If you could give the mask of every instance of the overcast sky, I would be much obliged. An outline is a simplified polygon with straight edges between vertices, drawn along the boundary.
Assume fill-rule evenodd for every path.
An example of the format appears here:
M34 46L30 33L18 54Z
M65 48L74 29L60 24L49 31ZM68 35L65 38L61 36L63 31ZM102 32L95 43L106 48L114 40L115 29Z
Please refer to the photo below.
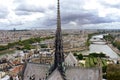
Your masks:
M120 0L60 0L61 6L61 14L62 24L62 28L67 29L81 29L85 28L94 29L120 29ZM56 28L56 6L57 0L0 0L0 30L5 29L14 29L12 28L21 29L51 29Z

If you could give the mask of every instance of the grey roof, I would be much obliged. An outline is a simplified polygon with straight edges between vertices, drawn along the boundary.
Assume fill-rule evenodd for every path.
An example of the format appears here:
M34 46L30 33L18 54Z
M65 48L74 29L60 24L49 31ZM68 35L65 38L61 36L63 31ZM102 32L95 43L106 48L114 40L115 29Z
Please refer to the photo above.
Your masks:
M68 64L70 66L74 66L74 64L77 65L78 63L78 62L74 55L70 52L65 59L65 63L68 67Z
M27 63L27 64L24 74L24 80L31 80L29 79L31 75L32 76L35 75L35 80L44 79L45 79L47 74L48 74L49 68L50 68L49 65L39 64L31 63Z
M69 54L66 58L65 60L69 60L67 61L70 62L71 65L67 66L66 67L65 72L66 80L101 80L101 75L102 73L100 72L100 68L96 67L98 68L85 68L81 67L83 68L76 66L72 66L73 63L77 63L76 58L72 55L74 54L70 53ZM50 67L50 65L41 64L31 63L27 63L27 65L25 69L24 76L24 80L29 80L30 76L35 75L35 80L40 80L38 79L45 80L46 80L46 76L47 78L47 80L63 80L63 77L59 71L57 67L50 75L48 75ZM47 76L46 74L47 72Z
M65 76L66 74L66 80L101 80L100 72L100 68L90 68L76 67L66 67ZM64 80L61 75L58 69L56 69L48 78L47 80Z
M100 77L99 68L86 68L74 67L70 67L66 69L66 76L67 80L98 80L102 79ZM99 78L100 78L101 79L99 79Z
M63 80L63 79L58 69L56 68L53 72L48 78L47 80Z

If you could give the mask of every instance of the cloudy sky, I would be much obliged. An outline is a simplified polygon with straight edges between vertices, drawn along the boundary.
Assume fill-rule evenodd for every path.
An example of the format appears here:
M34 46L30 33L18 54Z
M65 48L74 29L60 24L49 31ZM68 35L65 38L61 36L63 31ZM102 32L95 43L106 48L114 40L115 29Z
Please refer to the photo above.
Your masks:
M120 29L120 0L60 0L61 6L61 14L62 24L62 28L67 29L82 29L86 28L91 29ZM12 28L21 29L55 29L56 27L56 6L57 0L0 0L0 30L5 29L14 29Z

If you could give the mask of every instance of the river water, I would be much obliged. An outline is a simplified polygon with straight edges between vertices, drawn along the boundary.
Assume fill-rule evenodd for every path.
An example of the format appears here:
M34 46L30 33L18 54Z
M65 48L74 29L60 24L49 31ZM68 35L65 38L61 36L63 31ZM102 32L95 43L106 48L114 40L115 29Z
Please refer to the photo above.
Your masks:
M93 36L91 40L95 41L95 43L90 45L90 47L89 45L90 53L97 52L98 53L102 52L108 56L112 59L119 59L120 57L116 54L118 53L116 53L106 44L102 44L106 42L103 41L102 43L101 38L103 38L103 35L95 35L97 36ZM94 39L96 40L93 40Z

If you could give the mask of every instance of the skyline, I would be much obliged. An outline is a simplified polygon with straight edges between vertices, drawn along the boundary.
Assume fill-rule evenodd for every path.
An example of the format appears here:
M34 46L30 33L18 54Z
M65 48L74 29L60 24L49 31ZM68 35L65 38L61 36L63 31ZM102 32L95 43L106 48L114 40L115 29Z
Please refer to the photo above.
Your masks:
M120 0L115 0L117 1L111 0L71 0L60 0L61 6L61 10L62 28L65 29L120 29L120 19L119 21L120 15L120 5L119 7ZM57 4L56 6L57 0L17 0L0 0L0 30L7 30L15 28L18 29L55 29L56 27L56 10Z

